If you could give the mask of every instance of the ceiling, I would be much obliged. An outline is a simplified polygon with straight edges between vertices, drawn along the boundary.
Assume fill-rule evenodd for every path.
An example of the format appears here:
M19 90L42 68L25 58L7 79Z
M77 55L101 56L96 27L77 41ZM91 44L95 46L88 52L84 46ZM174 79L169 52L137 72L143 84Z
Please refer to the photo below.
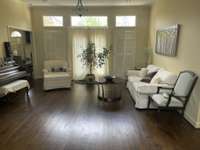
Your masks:
M154 0L83 0L84 5L89 6L137 6L146 5L150 5L152 4ZM24 0L31 6L72 6L76 5L77 1L78 0Z

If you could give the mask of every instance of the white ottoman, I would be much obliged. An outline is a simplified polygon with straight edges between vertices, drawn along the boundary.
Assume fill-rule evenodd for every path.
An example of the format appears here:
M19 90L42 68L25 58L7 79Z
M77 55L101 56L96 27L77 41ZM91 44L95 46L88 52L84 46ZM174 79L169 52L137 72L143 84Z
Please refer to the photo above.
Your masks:
M26 80L18 80L13 82L12 82L1 87L0 88L0 97L2 97L10 93L15 93L20 90L25 89L27 89L27 94L28 96L28 92L30 88L29 82Z

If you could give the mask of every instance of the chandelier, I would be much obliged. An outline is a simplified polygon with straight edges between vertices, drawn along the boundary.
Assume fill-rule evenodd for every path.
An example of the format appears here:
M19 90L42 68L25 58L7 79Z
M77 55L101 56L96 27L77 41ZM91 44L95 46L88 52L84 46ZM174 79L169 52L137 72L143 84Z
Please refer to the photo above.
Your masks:
M87 7L86 9L83 4L83 0L78 0L77 5L76 5L74 10L77 15L81 17L82 15L83 17L83 14L87 11Z

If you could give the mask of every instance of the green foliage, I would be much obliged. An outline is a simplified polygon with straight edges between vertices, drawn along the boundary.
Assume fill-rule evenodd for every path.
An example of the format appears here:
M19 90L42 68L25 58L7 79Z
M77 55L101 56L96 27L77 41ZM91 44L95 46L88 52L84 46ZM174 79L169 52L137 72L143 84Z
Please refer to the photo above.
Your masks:
M83 64L84 65L86 65L90 70L90 74L92 74L94 67L96 67L100 68L105 64L108 57L110 53L110 50L106 48L103 48L103 51L99 53L96 53L96 51L95 44L91 42L89 42L87 48L83 50L81 54L77 56L80 57Z
M107 57L108 58L110 52L111 51L105 48L103 48L103 52L97 54L97 67L101 68L106 62Z

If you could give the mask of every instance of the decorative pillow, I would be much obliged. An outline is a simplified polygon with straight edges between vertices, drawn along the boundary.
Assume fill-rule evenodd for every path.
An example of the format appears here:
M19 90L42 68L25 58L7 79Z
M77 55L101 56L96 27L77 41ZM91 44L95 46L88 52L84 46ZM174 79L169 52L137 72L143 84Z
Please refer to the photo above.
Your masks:
M55 68L53 66L51 69L51 72L55 72Z
M52 67L51 70L51 72L60 72L60 67Z
M159 76L158 78L152 79L150 83L156 84L160 84L161 82L161 78ZM152 81L153 79L153 83Z
M147 77L148 77L152 79L157 73L157 71L149 73L148 72Z
M62 67L60 67L59 70L61 72L66 72L68 70L66 68Z
M147 75L147 71L149 71L145 68L141 68L140 73L140 77L145 77Z
M152 72L147 74L141 81L143 82L150 83L153 77L156 75L157 71L156 72Z
M172 74L171 75L164 77L161 81L161 83L170 85L174 85L177 79L177 76Z
M158 72L160 69L160 67L153 65L148 65L147 67L148 73L147 71L148 74L154 72Z
M144 77L141 81L141 82L150 83L151 81L151 79L147 77Z
M176 75L170 72L163 69L160 69L156 75L155 75L151 81L151 83L153 83L157 82L157 79L160 78L159 80L161 81L158 81L162 84L174 85L176 81L177 77Z

